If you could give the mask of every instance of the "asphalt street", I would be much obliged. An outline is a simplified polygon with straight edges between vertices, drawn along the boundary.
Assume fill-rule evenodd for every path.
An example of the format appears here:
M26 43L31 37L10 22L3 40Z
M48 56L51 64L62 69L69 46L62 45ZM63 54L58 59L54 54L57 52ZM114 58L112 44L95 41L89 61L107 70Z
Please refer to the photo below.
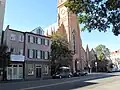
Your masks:
M57 79L42 80L28 81L14 82L4 83L0 83L0 90L75 90L79 88L79 89L85 87L94 85L98 85L99 87L99 82L88 82L92 80L97 80L101 79L103 80L107 78L119 76L120 74L120 73L93 73L86 76L76 77L69 78Z

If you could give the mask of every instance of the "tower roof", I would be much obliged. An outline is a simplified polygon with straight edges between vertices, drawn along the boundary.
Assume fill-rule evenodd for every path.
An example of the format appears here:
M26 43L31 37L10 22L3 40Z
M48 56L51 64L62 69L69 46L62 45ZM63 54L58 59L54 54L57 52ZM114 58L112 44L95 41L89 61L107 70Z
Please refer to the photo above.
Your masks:
M89 48L87 43L86 50L87 51L89 51Z

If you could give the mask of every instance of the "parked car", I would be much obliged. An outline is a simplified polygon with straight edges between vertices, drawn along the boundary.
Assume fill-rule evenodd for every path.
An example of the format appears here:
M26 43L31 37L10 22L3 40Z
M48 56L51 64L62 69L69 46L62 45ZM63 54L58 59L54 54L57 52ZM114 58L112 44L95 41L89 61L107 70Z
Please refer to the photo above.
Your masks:
M64 78L69 78L73 76L72 73L71 73L69 68L67 67L62 67L57 71L59 72L57 72L54 74L53 74L52 78L61 78L59 79Z
M61 78L59 79L64 78L71 78L72 77L72 73L70 72L58 72L54 74L53 74L52 78L54 79L57 78Z
M88 71L86 70L84 70L80 72L80 76L84 76L88 74Z
M86 70L81 70L83 71L78 71L74 73L73 74L74 77L87 75L88 73L88 71Z
M73 75L75 77L76 77L80 76L80 72L76 71L78 72L74 72Z

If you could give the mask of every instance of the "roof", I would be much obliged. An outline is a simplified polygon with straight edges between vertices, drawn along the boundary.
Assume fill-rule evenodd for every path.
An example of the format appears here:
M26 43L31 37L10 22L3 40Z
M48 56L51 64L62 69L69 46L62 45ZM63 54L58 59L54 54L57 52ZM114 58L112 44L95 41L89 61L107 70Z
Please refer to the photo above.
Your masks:
M51 38L51 37L43 35L37 34L30 32L24 32L26 33L34 35L43 37L47 38Z
M19 32L22 33L26 33L24 32L12 29L8 29L11 31Z
M37 34L30 32L24 32L12 29L8 29L11 31L19 32L22 33L26 33L34 35L43 37L47 38L51 38L51 37L43 35Z

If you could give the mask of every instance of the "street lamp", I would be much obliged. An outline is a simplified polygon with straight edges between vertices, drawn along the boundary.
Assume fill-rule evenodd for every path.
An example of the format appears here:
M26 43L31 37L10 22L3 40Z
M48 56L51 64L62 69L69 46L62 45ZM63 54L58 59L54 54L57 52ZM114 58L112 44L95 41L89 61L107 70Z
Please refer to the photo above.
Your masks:
M97 73L97 62L95 62L96 71Z
M95 52L95 56L96 60L95 63L96 71L97 73L97 63L98 65L97 60L97 54Z

